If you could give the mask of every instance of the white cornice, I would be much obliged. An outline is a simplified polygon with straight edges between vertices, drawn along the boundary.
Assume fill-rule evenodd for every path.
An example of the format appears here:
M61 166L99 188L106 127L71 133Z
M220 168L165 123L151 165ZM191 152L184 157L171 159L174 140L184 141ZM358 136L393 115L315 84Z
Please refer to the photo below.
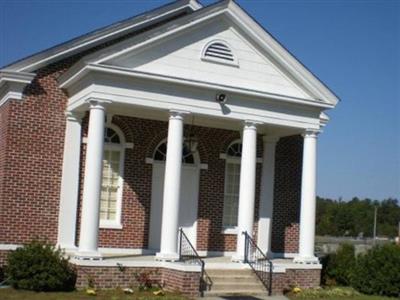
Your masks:
M20 72L16 72L5 70L0 71L0 107L8 101L8 100L13 99L18 100L22 99L23 95L23 91L26 86L31 83L35 76L35 74L31 73Z
M0 70L0 87L7 82L24 83L30 83L36 75L33 73L21 72L17 72L6 69L3 70Z
M326 113L322 112L321 111L320 118L320 126L323 127L327 125L330 119L330 118Z
M192 87L203 88L214 90L224 90L222 91L248 96L262 98L270 100L276 100L294 104L305 105L312 107L326 109L333 108L332 104L321 102L316 102L311 100L299 98L289 97L284 95L280 95L254 90L239 88L217 84L209 82L192 80L142 72L120 67L101 65L90 64L83 67L70 77L66 77L60 78L60 87L67 89L75 83L79 81L91 72L97 72L117 75L156 81L160 81L173 83Z

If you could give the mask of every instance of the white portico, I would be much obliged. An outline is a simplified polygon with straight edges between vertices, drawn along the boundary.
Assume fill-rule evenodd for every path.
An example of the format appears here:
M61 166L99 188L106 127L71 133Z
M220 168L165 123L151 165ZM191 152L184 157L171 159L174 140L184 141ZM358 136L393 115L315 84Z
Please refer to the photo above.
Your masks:
M271 234L274 198L275 145L281 137L300 134L304 135L299 252L294 261L300 263L317 263L314 252L317 135L327 120L324 111L335 106L338 98L232 1L224 1L217 4L194 12L182 18L161 25L86 56L59 78L59 86L67 91L69 96L65 150L62 184L59 223L59 244L66 249L75 249L77 257L95 259L101 258L98 244L104 139L106 124L113 115L120 115L153 120L168 121L167 145L163 179L161 214L159 234L159 248L155 259L166 261L178 260L178 230L180 226L180 209L182 202L182 176L183 172L182 153L185 142L184 125L193 124L199 126L231 130L240 132L241 140L240 175L237 223L235 230L237 246L232 259L236 261L244 261L244 232L254 235L257 163L262 163L262 170L257 238L258 246L267 253L271 255ZM85 167L79 241L75 240L78 195L81 136L80 116L89 111L88 131L86 144ZM262 135L263 150L262 159L257 157L257 142ZM226 95L226 100L220 101L220 94ZM122 142L121 148L129 146Z

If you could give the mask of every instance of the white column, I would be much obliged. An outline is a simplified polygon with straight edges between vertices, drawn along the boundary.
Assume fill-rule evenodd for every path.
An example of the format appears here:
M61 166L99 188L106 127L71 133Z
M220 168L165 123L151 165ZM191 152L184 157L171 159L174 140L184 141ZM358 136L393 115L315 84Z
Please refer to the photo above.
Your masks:
M100 208L100 199L102 179L102 166L104 142L105 109L103 103L95 101L90 102L90 103L90 110L86 157L84 181L81 222L78 257L101 258L98 249L99 212Z
M62 176L60 196L59 219L58 228L58 246L68 251L76 250L75 240L76 232L77 213L79 190L79 175L81 140L81 120L83 113L66 112L66 125L64 147L63 161Z
M302 178L301 193L300 227L299 249L299 253L294 261L298 263L318 263L318 259L314 256L315 225L316 203L316 162L317 140L318 131L312 130L306 130L304 135L303 156Z
M276 144L279 139L278 137L263 136L263 158L262 173L260 195L259 220L258 223L258 241L257 243L261 250L270 257L272 255L271 250L272 219L273 215L274 186L275 176L274 178L275 164L275 154Z
M180 192L182 159L183 135L183 112L171 111L170 113L168 131L167 149L165 169L163 199L161 238L160 252L156 254L156 259L160 260L171 261L178 260L178 233Z
M255 194L256 182L256 165L257 129L255 123L246 121L243 130L242 153L240 179L238 215L238 223L237 244L236 253L231 259L235 261L244 261L244 237L243 232L247 232L251 237L253 233L254 217Z

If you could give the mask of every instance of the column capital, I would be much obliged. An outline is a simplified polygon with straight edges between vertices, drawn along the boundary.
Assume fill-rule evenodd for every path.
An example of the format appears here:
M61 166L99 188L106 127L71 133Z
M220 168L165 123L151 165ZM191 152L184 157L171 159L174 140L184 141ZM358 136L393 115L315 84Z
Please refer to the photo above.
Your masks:
M108 104L111 104L112 102L111 100L97 99L96 99L91 98L84 101L88 104L89 104L89 109L100 109L105 110L105 106Z
M250 120L246 120L242 123L244 124L244 129L251 129L256 130L258 125L264 124L261 122Z
M280 137L276 136L272 136L264 135L263 138L263 142L265 143L272 144L276 144L280 139Z
M74 122L76 122L80 123L85 114L84 112L66 111L65 110L65 114L67 121Z
M317 138L318 134L322 132L320 129L306 129L302 135L305 138Z
M169 118L170 120L173 119L183 120L185 115L189 115L190 113L189 111L177 110L172 109L170 110L169 111Z

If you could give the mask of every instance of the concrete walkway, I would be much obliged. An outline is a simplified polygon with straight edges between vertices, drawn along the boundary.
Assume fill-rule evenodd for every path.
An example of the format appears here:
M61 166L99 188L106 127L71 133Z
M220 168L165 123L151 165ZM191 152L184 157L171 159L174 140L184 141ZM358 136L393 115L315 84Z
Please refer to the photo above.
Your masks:
M252 296L226 296L214 297L210 297L196 298L199 300L201 299L206 300L289 300L288 298L282 295L271 296L261 295L254 295Z

